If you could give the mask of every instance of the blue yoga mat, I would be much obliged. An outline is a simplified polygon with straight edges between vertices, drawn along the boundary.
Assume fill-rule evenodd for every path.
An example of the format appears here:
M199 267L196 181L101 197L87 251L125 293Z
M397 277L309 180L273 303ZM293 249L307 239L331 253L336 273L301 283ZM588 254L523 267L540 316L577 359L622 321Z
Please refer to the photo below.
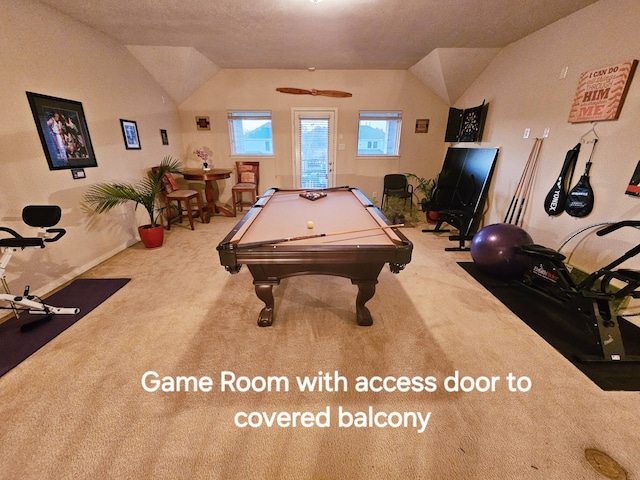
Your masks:
M51 319L38 324L26 331L20 331L23 325L38 319L38 316L23 311L18 318L14 317L0 324L0 377L12 369L54 338L74 324L129 282L128 278L98 279L90 279L77 279L59 291L44 299L45 303L55 306L68 307L78 307L81 312L75 315L56 315Z

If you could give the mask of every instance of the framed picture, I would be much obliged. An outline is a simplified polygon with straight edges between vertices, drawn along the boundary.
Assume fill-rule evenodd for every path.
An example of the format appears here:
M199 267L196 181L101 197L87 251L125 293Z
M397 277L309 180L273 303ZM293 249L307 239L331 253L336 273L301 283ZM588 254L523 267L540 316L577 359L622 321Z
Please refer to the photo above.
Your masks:
M86 178L86 175L84 169L77 169L73 168L75 169L71 169L73 179L81 179Z
M162 145L169 145L168 135L167 134L167 130L163 129L160 129L160 133L161 137Z
M637 59L585 72L581 74L569 115L569 123L575 123L605 121L618 119L632 79L638 63Z
M121 126L126 149L141 149L137 127L137 123L135 121L129 120L120 119Z
M418 119L416 120L415 129L415 133L428 133L429 121L429 119Z
M210 121L208 116L197 116L195 117L196 121L197 130L210 130Z
M30 92L26 92L36 126L50 170L97 167L96 158L92 146L83 108L80 102Z

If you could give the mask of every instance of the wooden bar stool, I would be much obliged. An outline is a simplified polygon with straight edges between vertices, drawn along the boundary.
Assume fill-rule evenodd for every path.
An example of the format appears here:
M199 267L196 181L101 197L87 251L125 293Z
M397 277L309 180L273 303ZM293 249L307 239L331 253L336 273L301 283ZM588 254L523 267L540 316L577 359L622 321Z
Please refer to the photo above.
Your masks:
M236 215L236 206L241 212L244 205L251 206L256 202L258 195L259 173L259 162L236 162L236 167L237 183L232 188L232 192L233 214ZM242 193L245 192L251 195L251 199L250 203L243 203Z
M171 202L177 202L177 209L178 211L177 216L181 224L185 210L189 221L191 229L194 230L194 212L196 212L198 217L202 223L204 223L203 212L203 206L201 197L198 191L186 189L180 189L172 174L166 173L162 179L163 183L167 224L167 230L170 230L172 220L175 216L171 215L172 209ZM192 202L194 198L196 201L196 208Z

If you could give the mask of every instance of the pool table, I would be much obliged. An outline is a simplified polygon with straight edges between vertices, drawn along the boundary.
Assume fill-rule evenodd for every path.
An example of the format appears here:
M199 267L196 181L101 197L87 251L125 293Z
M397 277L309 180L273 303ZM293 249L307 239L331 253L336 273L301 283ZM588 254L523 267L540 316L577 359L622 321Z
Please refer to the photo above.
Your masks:
M271 326L274 319L274 300L272 288L284 278L300 275L331 275L349 278L358 288L356 303L356 320L359 325L368 326L373 323L372 316L365 303L373 297L379 273L387 262L392 273L399 273L411 260L413 245L397 228L393 227L369 199L356 188L341 187L324 190L286 190L273 188L264 193L217 247L221 264L232 274L240 271L241 265L246 264L253 277L256 295L265 305L258 317L258 326ZM327 194L314 200L300 196L307 192Z

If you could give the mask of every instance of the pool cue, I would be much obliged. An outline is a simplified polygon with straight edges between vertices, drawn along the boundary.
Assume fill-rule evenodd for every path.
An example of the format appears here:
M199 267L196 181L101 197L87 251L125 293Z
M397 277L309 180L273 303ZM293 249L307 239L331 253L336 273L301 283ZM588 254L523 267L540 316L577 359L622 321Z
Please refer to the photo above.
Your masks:
M519 181L508 209L504 219L503 223L513 223L513 218L522 202L522 197L526 195L526 186L530 184L529 179L531 178L536 167L537 157L537 152L542 139L536 138L530 153Z
M243 244L235 244L237 249L248 248L253 248L275 244L309 239L332 236L342 235L356 233L379 230L380 229L385 229L403 227L405 224L398 224L396 225L389 225L370 228L345 231L316 234L282 238L264 241L254 242Z
M528 171L530 167L533 156L533 149L532 149L526 163L518 183L515 190L508 209L504 218L503 223L511 223L515 210L516 205L523 185L525 181Z
M540 151L542 144L543 138L536 138L535 150L535 154L532 166L531 171L528 177L526 186L523 193L523 197L521 201L518 213L514 225L518 226L518 225L522 226L522 215L524 211L526 203L526 200L530 193L534 178Z
M523 188L530 174L532 166L536 147L539 139L536 138L522 174L511 201L510 205L505 216L503 223L512 223L514 215L517 209L522 193Z

